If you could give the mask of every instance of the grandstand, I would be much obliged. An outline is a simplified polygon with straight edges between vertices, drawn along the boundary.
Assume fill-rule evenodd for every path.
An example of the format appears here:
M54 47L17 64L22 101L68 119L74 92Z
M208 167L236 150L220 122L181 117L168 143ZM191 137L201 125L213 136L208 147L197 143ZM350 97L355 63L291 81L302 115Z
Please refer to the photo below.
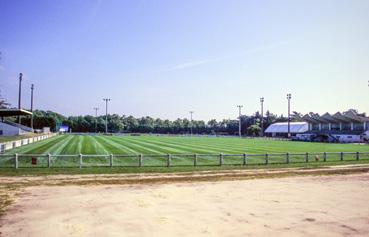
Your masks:
M20 109L0 109L0 115L1 119L0 126L0 136L15 136L27 134L29 133L33 133L33 129L29 127L7 120L5 120L6 117L23 116L31 116L32 114L33 113L26 110Z
M335 142L363 142L366 138L368 132L369 126L369 118L352 110L347 111L342 113L338 112L332 115L328 113L321 115L316 113L312 113L304 115L301 119L307 123L308 123L308 131L302 134L296 135L297 139L301 140L312 141Z

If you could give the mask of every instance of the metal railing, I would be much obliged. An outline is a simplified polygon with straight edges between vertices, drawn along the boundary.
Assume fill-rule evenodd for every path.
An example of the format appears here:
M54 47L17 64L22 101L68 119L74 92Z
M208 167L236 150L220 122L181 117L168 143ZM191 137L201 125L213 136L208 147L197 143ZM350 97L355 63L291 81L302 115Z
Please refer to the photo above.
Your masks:
M315 152L307 153L275 153L253 154L243 153L245 154L226 154L220 153L214 154L71 154L64 154L60 155L52 154L0 154L0 168L8 167L9 168L43 167L47 168L58 167L77 167L81 168L86 167L165 167L192 166L213 166L236 165L244 166L251 165L289 164L296 163L326 162L343 161L350 161L369 160L369 152Z

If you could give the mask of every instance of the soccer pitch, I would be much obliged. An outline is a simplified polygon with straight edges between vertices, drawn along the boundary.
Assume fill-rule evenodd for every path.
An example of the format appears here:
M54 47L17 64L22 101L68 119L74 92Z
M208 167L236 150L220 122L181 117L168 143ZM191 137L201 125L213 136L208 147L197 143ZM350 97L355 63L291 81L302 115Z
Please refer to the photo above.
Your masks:
M111 161L110 153L114 155L113 166L140 166L140 154L142 154L142 166L168 166L168 154L170 154L170 166L217 165L245 165L245 154L247 154L247 164L252 164L294 163L312 161L319 157L319 161L323 161L323 152L327 153L327 161L339 161L341 157L338 152L350 152L344 156L344 160L356 160L356 152L360 152L360 160L369 159L369 145L315 143L273 140L265 139L244 139L225 137L209 137L161 136L150 135L134 136L75 135L60 135L49 139L14 149L6 153L9 157L3 157L0 162L0 167L13 167L12 154L19 153L19 167L36 167L31 161L32 156L37 158L37 167L44 167L48 166L47 156L38 154L51 154L51 167L78 167L80 162L79 154L83 154L83 167L100 166L109 166ZM287 158L286 153L291 153ZM305 156L308 151L308 157Z

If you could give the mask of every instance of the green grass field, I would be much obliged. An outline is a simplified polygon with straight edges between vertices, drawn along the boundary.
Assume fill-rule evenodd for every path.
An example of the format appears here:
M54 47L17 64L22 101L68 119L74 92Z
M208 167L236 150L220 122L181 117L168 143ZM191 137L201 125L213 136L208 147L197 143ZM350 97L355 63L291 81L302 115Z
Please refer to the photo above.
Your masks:
M333 162L340 161L340 154L334 154L330 152L352 152L343 156L345 161L356 160L356 152L366 153L360 155L360 160L369 160L369 145L315 143L258 139L246 139L215 137L192 137L170 136L130 136L78 135L62 135L11 150L0 158L0 167L13 167L14 159L12 154L17 153L30 155L19 156L19 167L47 167L47 156L33 156L29 154L51 154L60 156L52 156L51 163L52 167L79 167L79 161L78 154L83 153L83 167L104 166L109 166L109 155L114 154L113 166L139 166L139 154L143 154L143 166L166 166L168 161L166 154L171 154L171 166L193 166L195 158L193 154L197 154L197 165L216 166L220 164L220 153L224 154L223 165L242 165L244 161L244 153L250 154L247 158L247 164L266 164L265 152L269 154L267 159L269 164L281 164L287 162L286 152L292 153L288 159L290 163L306 163L306 152L310 153L308 157L310 162L319 156L319 162L323 160L323 152L327 152L327 162ZM31 157L37 157L37 165L31 165Z

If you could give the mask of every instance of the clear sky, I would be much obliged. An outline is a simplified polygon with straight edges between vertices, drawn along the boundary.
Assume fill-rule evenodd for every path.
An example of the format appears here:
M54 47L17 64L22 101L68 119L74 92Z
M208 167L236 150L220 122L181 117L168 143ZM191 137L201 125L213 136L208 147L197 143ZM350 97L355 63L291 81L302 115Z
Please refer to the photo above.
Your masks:
M111 113L139 116L148 116L172 119L189 116L189 111L193 109L195 119L207 119L237 118L237 104L244 104L243 113L250 114L259 109L259 97L265 97L265 108L276 114L286 114L287 106L286 94L291 92L293 110L304 113L311 112L335 112L353 108L369 113L369 0L294 0L288 1L206 0L156 0L140 1L106 0L102 1L94 0L34 1L0 0L0 84L1 94L17 107L18 79L19 71L25 75L23 90L23 107L29 107L30 84L35 83L35 108L51 110L67 115L93 114L93 107L100 106L100 113L104 111L103 97L112 98L109 109Z

